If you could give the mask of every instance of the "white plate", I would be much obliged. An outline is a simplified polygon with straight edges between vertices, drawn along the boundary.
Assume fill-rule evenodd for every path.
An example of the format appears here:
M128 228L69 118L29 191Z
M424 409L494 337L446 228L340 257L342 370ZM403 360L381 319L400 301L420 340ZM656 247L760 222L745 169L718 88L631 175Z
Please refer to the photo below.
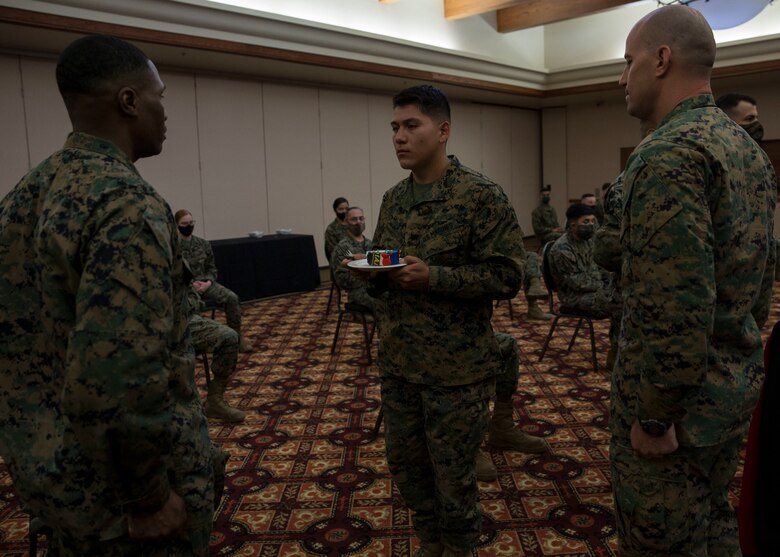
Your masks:
M358 270L373 271L384 271L396 268L404 267L408 264L402 263L386 266L377 266L369 265L367 259L359 259L348 262L348 267L353 268Z

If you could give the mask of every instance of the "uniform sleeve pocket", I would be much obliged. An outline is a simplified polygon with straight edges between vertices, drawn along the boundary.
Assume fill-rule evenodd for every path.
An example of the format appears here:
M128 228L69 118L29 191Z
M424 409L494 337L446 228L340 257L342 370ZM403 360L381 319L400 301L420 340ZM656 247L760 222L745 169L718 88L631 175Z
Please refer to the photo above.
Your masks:
M621 243L626 242L632 253L640 253L657 232L681 211L681 205L672 192L670 187L655 173L649 165L640 158L640 167L633 179L630 188L627 193L624 209L624 221L629 224L622 229Z

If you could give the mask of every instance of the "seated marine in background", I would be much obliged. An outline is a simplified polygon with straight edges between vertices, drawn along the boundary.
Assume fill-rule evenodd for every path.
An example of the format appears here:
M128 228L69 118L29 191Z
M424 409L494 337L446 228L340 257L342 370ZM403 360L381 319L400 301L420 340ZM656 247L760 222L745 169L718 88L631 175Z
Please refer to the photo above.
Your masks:
M175 218L181 241L183 259L187 262L194 278L191 286L203 300L212 300L223 307L226 315L227 325L238 334L240 352L249 352L252 348L241 335L241 313L240 300L235 293L217 282L217 270L211 245L209 241L193 235L194 226L195 222L191 213L186 209L176 211Z
M621 303L612 296L613 290L610 285L612 279L611 274L602 270L593 260L593 239L596 218L594 208L577 202L567 209L566 216L568 224L565 234L558 239L549 250L549 259L550 269L558 288L558 296L562 307L568 310L584 311L598 318L610 317L620 311Z
M343 197L338 197L333 202L333 209L335 214L335 218L327 227L325 231L325 254L328 261L332 261L332 252L341 240L347 238L346 219L346 214L349 207L349 203L347 199Z
M341 290L347 293L348 301L369 308L372 312L376 309L377 299L367 294L367 283L351 274L348 269L341 265L343 260L357 254L364 254L373 248L371 240L364 235L365 225L365 217L362 209L358 207L349 207L345 217L347 236L339 242L333 251L330 264L333 279Z
M532 213L532 225L535 235L543 245L560 237L563 231L559 223L556 210L550 205L551 195L551 186L548 184L541 189L540 194L540 198L541 204L534 209Z
M224 396L228 382L236 368L239 349L239 335L235 330L214 320L206 318L201 315L202 307L201 297L193 285L187 298L189 314L188 322L194 348L197 354L212 354L210 369L214 377L209 381L207 398L204 408L207 417L227 422L242 422L245 418L245 412L232 407L224 400Z

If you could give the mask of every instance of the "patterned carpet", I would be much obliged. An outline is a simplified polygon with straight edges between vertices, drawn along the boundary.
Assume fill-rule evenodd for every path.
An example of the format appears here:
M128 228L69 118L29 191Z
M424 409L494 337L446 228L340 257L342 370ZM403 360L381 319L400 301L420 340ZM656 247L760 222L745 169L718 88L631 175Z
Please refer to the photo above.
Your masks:
M332 556L407 557L417 547L408 512L387 473L383 434L372 438L380 403L376 365L367 367L360 325L351 323L342 331L335 355L330 354L337 315L324 315L329 290L318 291L246 304L244 310L247 335L254 341L255 352L242 355L229 394L233 403L249 413L246 422L235 426L212 425L210 432L230 453L226 496L218 512L212 542L212 555L254 557ZM490 451L500 475L496 481L479 483L484 524L478 556L613 556L617 554L609 476L607 423L609 376L603 367L608 346L606 321L596 322L596 338L600 371L593 372L587 335L577 340L571 353L565 353L573 328L560 326L542 363L536 361L550 324L525 320L525 299L521 296L513 301L514 320L510 320L506 302L495 309L494 328L514 334L521 347L521 378L515 402L519 424L530 433L544 436L553 451L540 457L507 451ZM27 556L27 517L20 509L6 469L0 463L0 556ZM732 485L733 503L738 503L740 479ZM780 317L780 306L775 304L770 325ZM199 383L204 386L202 368L197 368Z

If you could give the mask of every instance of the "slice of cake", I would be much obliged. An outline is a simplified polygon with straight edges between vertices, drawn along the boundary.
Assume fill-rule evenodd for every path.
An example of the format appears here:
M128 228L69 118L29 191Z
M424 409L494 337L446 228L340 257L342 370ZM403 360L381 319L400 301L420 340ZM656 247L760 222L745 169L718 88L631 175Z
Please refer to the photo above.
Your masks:
M397 265L400 263L399 250L375 250L367 251L366 256L368 265L373 266L386 266Z

